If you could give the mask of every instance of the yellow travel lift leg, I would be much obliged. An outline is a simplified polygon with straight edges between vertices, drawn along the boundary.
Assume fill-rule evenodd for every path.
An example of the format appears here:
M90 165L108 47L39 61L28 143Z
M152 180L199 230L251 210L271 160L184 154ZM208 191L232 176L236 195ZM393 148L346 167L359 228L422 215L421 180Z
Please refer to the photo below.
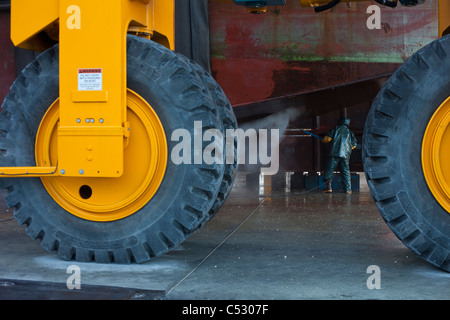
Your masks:
M120 177L123 172L123 158L124 138L128 138L130 129L126 117L126 98L127 94L126 77L126 36L129 30L138 33L150 35L154 32L149 26L156 27L161 34L165 34L172 49L174 41L174 2L167 0L107 0L99 1L81 0L75 1L57 0L45 1L12 1L12 39L15 45L27 48L40 48L36 34L50 28L59 20L59 67L60 82L58 141L58 156L57 167L48 166L38 167L0 167L0 176L16 176L24 177L49 175L75 177ZM153 12L158 12L158 16L154 16Z
M6 205L13 209L15 218L32 238L40 240L42 247L49 251L56 251L61 259L87 262L118 263L143 262L169 251L196 231L217 213L231 190L238 163L225 163L225 145L215 153L219 159L211 163L177 163L169 160L169 150L176 143L169 139L176 130L193 133L195 122L202 122L202 131L215 130L225 136L226 129L237 129L237 123L231 106L223 91L208 72L194 62L174 51L175 0L48 0L44 1L12 0L12 40L16 46L42 52L17 78L3 104L0 116L0 178L0 183L5 192ZM201 142L202 154L212 142ZM186 156L194 157L194 150Z

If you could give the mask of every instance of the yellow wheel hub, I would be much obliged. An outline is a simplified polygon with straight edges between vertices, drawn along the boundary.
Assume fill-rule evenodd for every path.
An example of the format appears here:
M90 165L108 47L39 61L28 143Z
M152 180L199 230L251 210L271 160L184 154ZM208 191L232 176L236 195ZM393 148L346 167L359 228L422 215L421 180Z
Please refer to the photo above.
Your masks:
M430 189L435 198L446 211L450 213L450 127L450 97L444 101L434 114L429 123L424 136L422 147L422 164L425 178Z
M41 177L41 179L47 191L58 204L72 214L84 219L94 221L112 221L124 218L131 215L143 207L154 195L158 189L164 176L167 163L167 143L163 127L157 115L150 105L135 92L128 90L127 95L127 120L130 124L130 136L124 139L124 174L118 178ZM59 118L59 99L54 102L41 121L36 140L36 161L38 166L57 166L57 130Z

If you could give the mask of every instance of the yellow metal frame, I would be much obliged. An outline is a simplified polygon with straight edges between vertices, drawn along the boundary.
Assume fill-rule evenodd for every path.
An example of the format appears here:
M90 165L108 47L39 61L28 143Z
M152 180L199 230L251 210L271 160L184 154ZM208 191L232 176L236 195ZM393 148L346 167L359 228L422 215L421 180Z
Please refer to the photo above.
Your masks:
M13 0L11 6L11 37L14 44L19 47L38 50L46 49L46 43L42 41L42 34L59 29L60 90L58 140L58 167L0 167L0 176L46 176L50 175L76 177L120 177L123 173L123 159L124 139L129 135L126 100L127 95L126 74L126 36L129 31L150 37L155 33L170 49L174 49L174 0Z
M444 32L449 33L450 33L450 1L446 0L439 0L439 35L441 38L444 34Z

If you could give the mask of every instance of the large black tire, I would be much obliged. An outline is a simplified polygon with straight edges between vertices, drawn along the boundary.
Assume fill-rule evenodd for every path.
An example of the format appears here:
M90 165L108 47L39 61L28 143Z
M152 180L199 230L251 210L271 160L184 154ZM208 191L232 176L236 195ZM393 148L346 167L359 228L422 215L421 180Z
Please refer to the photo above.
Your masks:
M427 126L435 111L450 96L450 37L446 36L433 42L416 53L398 69L378 94L368 115L363 136L363 160L366 177L375 202L384 219L395 234L405 245L428 262L450 272L450 214L436 200L429 188L424 176L421 157L422 143Z
M225 164L185 164L175 165L169 158L163 180L156 194L142 209L124 219L108 222L98 222L81 219L64 210L50 197L39 178L5 178L0 180L6 191L5 199L8 206L14 208L14 215L18 222L26 225L26 232L34 239L40 239L42 248L56 251L60 257L67 260L126 263L135 262L141 263L169 251L183 241L206 222L220 192L225 168ZM199 76L195 63L153 42L134 36L129 36L127 46L128 87L140 95L153 107L162 123L166 134L169 153L177 143L170 139L173 130L183 128L193 134L194 121L202 121L203 130L216 129L225 132L220 106L214 97L216 92L209 90L204 84L206 75ZM39 124L47 109L59 96L59 70L58 45L42 54L23 71L11 88L11 92L5 100L0 118L0 150L0 162L4 166L20 166L35 165L34 154L34 143ZM213 78L208 78L208 82L213 82Z
M231 105L228 99L223 91L216 81L210 76L211 75L198 65L194 63L193 67L202 79L206 88L212 93L212 98L215 102L215 104L218 108L220 117L223 122L223 135L226 140L227 130L231 130L233 133L238 127L237 120ZM237 139L235 136L233 140L233 145L227 146L225 145L226 152L231 154L231 158L233 158L233 162L230 162L230 156L227 160L227 154L224 154L224 161L225 165L223 178L219 190L219 192L211 209L210 210L208 220L212 219L223 205L231 190L235 180L238 168L238 161L237 157L238 153L238 144ZM227 143L225 139L223 143Z

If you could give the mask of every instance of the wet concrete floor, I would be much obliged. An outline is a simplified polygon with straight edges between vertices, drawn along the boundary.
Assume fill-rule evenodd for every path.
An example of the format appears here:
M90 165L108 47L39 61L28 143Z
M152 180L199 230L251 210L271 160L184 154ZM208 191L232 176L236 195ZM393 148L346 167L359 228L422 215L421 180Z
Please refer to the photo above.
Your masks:
M377 211L363 178L361 180L361 190L350 195L341 193L323 194L317 191L272 191L266 188L250 188L245 185L245 175L240 174L228 199L215 218L173 251L152 261L137 265L110 265L61 261L55 254L44 251L37 241L32 241L12 217L12 210L7 210L2 199L0 205L0 299L104 299L223 300L278 300L329 299L333 300L398 299L450 299L450 274L433 267L410 251L394 236ZM79 268L81 289L69 289L66 282L73 273L67 270L72 264Z

